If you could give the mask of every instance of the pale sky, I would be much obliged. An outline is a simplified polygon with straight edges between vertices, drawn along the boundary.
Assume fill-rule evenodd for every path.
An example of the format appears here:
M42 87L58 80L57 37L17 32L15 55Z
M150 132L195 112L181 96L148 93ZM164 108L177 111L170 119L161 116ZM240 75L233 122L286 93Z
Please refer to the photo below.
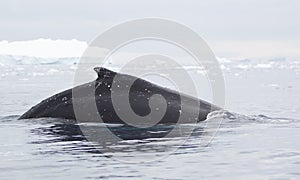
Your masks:
M1 25L0 42L0 53L8 53L12 51L8 47L15 41L30 41L38 39L66 40L70 40L74 39L83 43L91 42L98 35L114 25L134 19L149 17L165 18L179 22L191 28L204 38L218 56L233 57L255 57L260 56L264 57L281 56L300 57L300 23L298 22L300 18L300 1L296 0L215 0L200 1L196 0L191 1L167 0L153 0L149 1L131 0L122 1L80 0L76 1L72 0L6 0L0 2L0 19Z

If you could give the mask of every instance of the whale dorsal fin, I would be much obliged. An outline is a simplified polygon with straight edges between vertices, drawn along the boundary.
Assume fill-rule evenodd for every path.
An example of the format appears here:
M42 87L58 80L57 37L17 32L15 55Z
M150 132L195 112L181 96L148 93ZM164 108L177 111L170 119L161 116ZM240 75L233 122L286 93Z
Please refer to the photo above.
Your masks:
M102 78L113 77L116 73L110 70L103 67L95 67L94 70L98 75L98 79Z

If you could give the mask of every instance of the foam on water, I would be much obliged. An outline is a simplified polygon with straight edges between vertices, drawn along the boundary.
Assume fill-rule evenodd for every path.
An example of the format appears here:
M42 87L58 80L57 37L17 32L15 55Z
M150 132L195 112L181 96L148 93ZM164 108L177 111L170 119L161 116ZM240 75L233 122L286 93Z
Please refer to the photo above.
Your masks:
M220 111L215 111L208 114L207 121L208 121L215 118L220 118L223 120L220 122L225 122L244 123L248 123L252 122L261 123L270 123L274 124L289 123L300 121L299 119L288 118L280 117L271 117L264 115L260 114L256 115L245 115L231 112L222 110Z

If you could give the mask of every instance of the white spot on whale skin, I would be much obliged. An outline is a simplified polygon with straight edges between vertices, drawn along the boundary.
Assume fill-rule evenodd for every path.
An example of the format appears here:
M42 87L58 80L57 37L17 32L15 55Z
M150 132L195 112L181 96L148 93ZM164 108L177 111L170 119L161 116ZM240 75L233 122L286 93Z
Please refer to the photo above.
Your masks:
M69 99L67 97L63 97L62 100L63 101L67 101Z

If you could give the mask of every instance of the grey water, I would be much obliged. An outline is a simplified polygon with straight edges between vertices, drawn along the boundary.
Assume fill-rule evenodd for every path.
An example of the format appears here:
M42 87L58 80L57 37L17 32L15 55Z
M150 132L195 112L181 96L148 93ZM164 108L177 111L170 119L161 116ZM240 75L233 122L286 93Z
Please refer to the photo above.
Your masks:
M158 126L140 133L120 126L111 126L110 129L127 137L122 141L115 141L109 137L101 137L111 143L105 147L99 147L80 133L79 127L101 130L107 126L94 124L81 125L71 121L55 119L16 120L21 114L40 101L73 85L74 67L70 65L52 64L28 64L0 65L0 179L99 179L103 178L114 179L195 179L204 178L221 179L228 178L239 179L243 178L268 179L298 179L300 175L300 81L300 65L296 62L269 62L265 63L237 61L222 64L226 87L226 111L211 113L206 121L196 125ZM167 131L175 129L175 133L168 137L163 137ZM220 122L219 126L209 127L208 122ZM193 132L188 137L184 135L192 128Z

